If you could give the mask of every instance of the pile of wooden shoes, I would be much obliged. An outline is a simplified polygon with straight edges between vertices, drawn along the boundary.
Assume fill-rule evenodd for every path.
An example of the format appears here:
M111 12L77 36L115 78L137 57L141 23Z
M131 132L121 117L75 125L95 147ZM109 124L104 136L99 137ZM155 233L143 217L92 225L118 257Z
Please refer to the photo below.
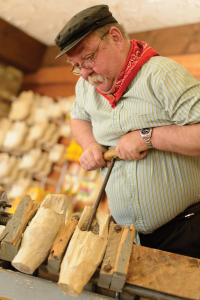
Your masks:
M30 91L23 91L11 105L11 107L8 118L2 118L0 121L0 151L9 153L12 155L21 155L34 148L41 148L47 150L51 149L53 145L57 144L60 137L67 137L71 138L71 130L69 122L67 119L70 109L74 97L62 98L55 102L52 97L41 96Z
M65 217L67 208L70 202L68 196L61 194L48 194L41 204L32 200L28 194L22 199L12 218L7 224L0 236L1 247L0 256L2 260L10 261L14 268L24 273L31 274L43 263L48 260L48 269L50 273L59 275L59 287L66 293L73 296L78 296L81 292L101 263L100 277L98 285L116 291L121 291L125 283L135 230L133 226L127 227L116 225L111 221L110 229L108 235L109 215L98 210L91 226L90 231L85 231L92 212L92 207L86 206L80 218L77 216L72 217L65 225Z

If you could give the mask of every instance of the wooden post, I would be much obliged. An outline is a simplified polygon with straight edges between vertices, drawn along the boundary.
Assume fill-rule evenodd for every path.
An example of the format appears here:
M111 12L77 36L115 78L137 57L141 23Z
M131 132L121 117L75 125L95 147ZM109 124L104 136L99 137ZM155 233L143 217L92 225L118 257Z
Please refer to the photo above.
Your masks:
M1 259L9 261L12 261L14 257L17 253L19 249L21 243L22 235L25 230L27 225L36 213L40 205L39 203L31 199L30 195L25 195L23 199L20 202L13 216L9 221L0 236L1 245L0 256Z
M122 236L119 246L117 256L114 272L111 284L110 289L114 291L121 292L126 280L131 253L133 245L133 242L135 234L135 229L134 225L129 226L125 226Z
M82 291L85 285L89 280L102 260L105 250L107 242L108 234L108 229L109 215L104 213L101 211L97 211L96 215L92 223L91 227L91 231L85 231L93 209L89 206L86 206L70 242L67 250L62 262L61 267L60 276L58 284L61 289L66 293L72 296L78 296Z
M43 201L37 213L26 230L23 237L21 247L18 253L12 262L12 264L16 269L20 271L28 274L32 274L35 270L47 257L55 239L62 226L64 226L66 211L70 201L68 196L63 194L55 195L57 194L48 194Z
M60 267L61 262L66 250L68 244L70 239L74 232L76 226L78 222L80 217L78 216L74 216L69 220L61 230L56 239L51 249L50 254L48 258L48 269L50 273L58 275Z
M99 279L98 284L98 286L109 289L111 284L115 266L118 250L122 235L124 227L120 225L114 224L114 222L111 222L110 225L108 240L108 245L107 245L105 254L101 267Z

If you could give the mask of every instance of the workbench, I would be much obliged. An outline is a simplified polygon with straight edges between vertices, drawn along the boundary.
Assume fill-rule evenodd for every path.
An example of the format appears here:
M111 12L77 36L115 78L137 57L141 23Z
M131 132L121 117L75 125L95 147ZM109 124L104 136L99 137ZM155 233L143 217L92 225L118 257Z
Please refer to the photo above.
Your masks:
M49 256L30 273L26 274L21 273L15 269L13 263L15 256L19 249L22 237L26 228L29 229L28 224L35 213L37 217L38 203L32 200L28 194L21 201L15 213L9 221L1 235L0 262L0 300L43 300L82 299L107 300L111 299L132 300L156 299L165 300L182 300L186 299L195 300L200 300L200 259L185 256L133 244L135 230L134 225L128 226L124 226L111 222L109 228L108 240L102 261L97 264L89 277L85 276L88 266L83 271L84 289L80 291L79 296L75 298L64 293L57 283L59 279L61 262L70 238L80 224L79 217L75 216L70 219L62 228L50 249ZM76 270L74 280L79 276L76 260L75 264ZM87 249L85 259L87 259L88 255L89 244L85 244ZM91 206L85 209L92 211ZM2 201L3 204L7 205L7 201ZM76 251L76 244L73 249ZM52 198L57 195L51 195Z
M86 299L91 300L107 300L115 298L123 300L149 299L172 300L183 300L188 299L195 300L200 299L200 260L193 258L166 252L136 245L133 245L126 282L121 293L117 293L107 289L101 288L97 286L99 278L100 268L96 271L88 283L79 297L77 297L78 300ZM59 275L49 273L47 265L43 264L39 267L33 275L22 274L11 267L9 262L1 261L0 276L0 299L7 300L70 300L75 298L66 294L58 287L57 283Z
M76 299L71 296L64 293L58 286L55 278L44 279L44 275L40 277L38 277L0 268L0 299L3 300L65 300L71 300ZM96 284L98 280L98 278L94 276L77 299L78 300L111 300L114 298L125 300L130 300L139 299L139 297L134 295L135 294L148 297L151 297L151 299L170 300L184 300L187 298L182 298L173 296L158 292L155 292L147 289L141 288L127 284L125 286L122 294L117 294L110 291L103 289L96 288Z

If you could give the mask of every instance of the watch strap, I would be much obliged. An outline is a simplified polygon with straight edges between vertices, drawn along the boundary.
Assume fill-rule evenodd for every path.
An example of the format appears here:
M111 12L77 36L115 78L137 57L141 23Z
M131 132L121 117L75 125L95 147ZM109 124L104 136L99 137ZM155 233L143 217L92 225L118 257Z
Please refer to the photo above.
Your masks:
M148 148L154 148L151 142L152 128L143 128L145 129L141 129L140 135L141 135L145 142Z

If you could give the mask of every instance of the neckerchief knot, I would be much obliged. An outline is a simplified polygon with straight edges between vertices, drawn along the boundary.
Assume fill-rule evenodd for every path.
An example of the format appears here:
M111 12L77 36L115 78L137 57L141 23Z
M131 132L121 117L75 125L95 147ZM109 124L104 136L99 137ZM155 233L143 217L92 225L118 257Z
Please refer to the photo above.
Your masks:
M122 95L128 86L137 74L140 69L150 58L154 56L159 55L159 53L147 44L145 42L136 40L131 40L131 48L129 53L125 64L118 78L113 92L111 96L110 94L107 95L101 92L97 89L98 92L108 100L114 110L115 106L116 108L116 103Z

